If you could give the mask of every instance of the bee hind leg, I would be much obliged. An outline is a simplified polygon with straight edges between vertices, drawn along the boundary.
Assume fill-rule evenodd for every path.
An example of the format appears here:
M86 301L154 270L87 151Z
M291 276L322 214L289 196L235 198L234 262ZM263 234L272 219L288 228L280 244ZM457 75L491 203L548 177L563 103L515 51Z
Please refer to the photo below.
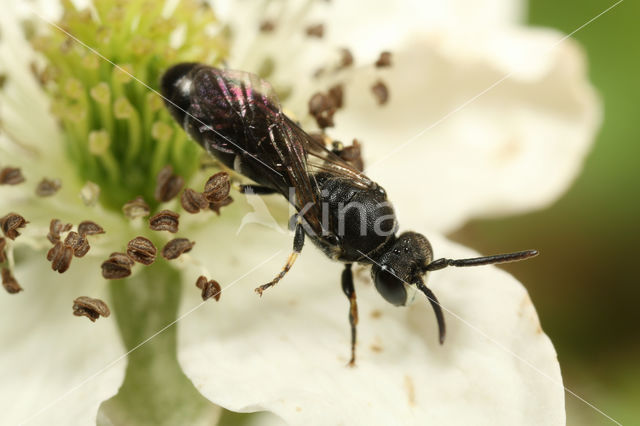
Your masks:
M261 296L262 296L263 291L273 286L279 282L286 274L290 270L301 251L303 247L305 238L304 230L302 224L303 223L298 222L295 228L295 231L293 245L293 251L290 255L285 265L280 273L270 282L260 286L255 289L256 292Z
M342 290L349 299L350 304L349 319L351 330L351 358L348 365L352 367L355 366L355 356L356 334L356 328L358 321L358 312L355 289L353 281L352 264L346 264L341 276Z

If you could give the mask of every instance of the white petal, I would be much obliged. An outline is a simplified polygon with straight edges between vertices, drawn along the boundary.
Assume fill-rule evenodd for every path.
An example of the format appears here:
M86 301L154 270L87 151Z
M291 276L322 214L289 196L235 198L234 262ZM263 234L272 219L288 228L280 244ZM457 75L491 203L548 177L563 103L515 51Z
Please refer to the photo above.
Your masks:
M346 108L337 114L331 135L346 142L355 137L363 142L367 174L386 188L404 226L417 226L444 231L452 230L471 217L514 213L547 206L565 191L579 171L599 126L601 115L598 100L587 79L582 52L570 39L554 46L562 36L558 33L543 30L512 30L499 33L461 33L454 36L446 31L416 35L393 54L393 66L387 71L361 70L353 73L346 85ZM380 77L389 89L389 103L381 107L376 103L369 87Z
M438 345L435 319L428 302L419 296L409 308L397 308L386 303L370 284L367 270L355 274L360 313L358 332L358 359L356 368L346 367L349 351L348 303L340 288L341 265L330 261L309 244L285 280L259 298L252 289L269 280L279 271L290 248L291 238L255 226L234 237L232 224L222 222L213 226L218 244L193 255L206 258L214 277L223 287L220 303L209 302L179 322L179 359L184 370L204 396L230 410L245 412L269 410L293 425L347 424L352 425L471 424L564 424L564 396L560 371L553 346L541 329L538 318L525 289L511 276L493 267L434 272L429 283L444 308L448 329L445 345ZM436 256L465 257L474 255L469 250L435 237ZM198 305L198 289L187 288L183 309ZM253 268L281 249L272 261L252 272ZM247 276L234 285L233 281L247 272ZM460 315L472 328L455 317ZM232 241L236 251L227 248Z
M261 73L267 60L273 65L273 74L269 75L269 80L280 93L291 93L292 97L285 106L301 119L306 111L306 102L316 88L312 88L312 76L319 68L328 66L335 61L341 49L346 48L356 52L355 64L372 64L384 49L395 49L411 32L432 30L439 28L493 29L511 26L521 21L527 3L519 0L484 0L480 1L458 0L443 2L439 1L407 0L392 2L379 0L367 3L366 8L361 2L351 1L329 2L290 1L259 4L251 1L210 0L216 13L232 30L232 44L227 64L232 68ZM324 34L321 40L306 36L306 28L316 24L324 24ZM265 20L275 24L275 31L268 33L259 33L259 27Z
M17 142L28 149L21 151L24 155L37 149L42 157L50 159L52 164L63 154L61 135L53 117L49 112L50 100L37 83L30 68L32 62L39 63L39 59L29 43L24 37L19 24L19 16L26 15L16 10L20 5L13 2L5 6L6 10L0 16L0 25L2 32L0 43L0 71L6 74L7 79L6 84L0 94L2 125L9 134L17 136ZM7 142L3 140L0 144L0 149L7 146ZM28 17L36 19L36 24L42 24L33 16Z
M0 378L0 409L4 424L16 424L29 419L29 425L95 424L99 404L114 395L123 380L126 361L122 360L77 389L63 396L125 352L119 338L114 317L101 318L92 324L87 318L72 316L73 299L80 296L88 296L108 301L105 284L99 274L99 262L87 258L74 259L70 269L63 276L52 271L43 254L31 254L20 261L14 275L25 290L17 295L0 294L0 309L3 326L0 330Z

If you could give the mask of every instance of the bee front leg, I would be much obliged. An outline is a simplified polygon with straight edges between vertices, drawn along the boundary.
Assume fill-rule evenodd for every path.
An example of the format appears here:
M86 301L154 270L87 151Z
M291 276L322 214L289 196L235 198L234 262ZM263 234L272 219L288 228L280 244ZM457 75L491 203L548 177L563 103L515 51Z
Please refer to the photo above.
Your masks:
M305 238L304 230L301 222L296 223L293 245L293 252L289 256L287 262L280 273L270 282L260 286L255 289L255 290L261 297L264 290L277 284L286 274L290 270L301 251L303 247Z
M348 298L350 303L349 318L351 329L351 358L348 365L354 367L355 362L356 327L358 322L358 312L355 289L353 281L352 264L346 264L341 277L342 287L343 291Z
M264 186L245 184L237 186L240 193L250 195L268 195L278 193L278 191L274 189Z

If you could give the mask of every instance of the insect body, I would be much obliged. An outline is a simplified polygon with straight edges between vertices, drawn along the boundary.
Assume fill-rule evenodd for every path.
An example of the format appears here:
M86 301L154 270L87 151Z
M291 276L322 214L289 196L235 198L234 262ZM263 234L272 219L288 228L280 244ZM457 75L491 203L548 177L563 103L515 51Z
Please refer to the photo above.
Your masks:
M450 266L472 266L515 261L538 255L534 250L470 259L433 259L433 251L427 238L415 232L407 232L397 235L398 223L384 189L308 134L282 112L276 96L268 83L249 73L223 70L195 63L182 63L172 67L163 76L161 86L167 108L190 136L226 166L255 181L258 185L242 185L242 191L258 194L279 193L287 197L298 213L291 219L295 227L293 250L283 270L272 281L257 288L259 294L279 281L292 266L303 247L306 235L330 258L345 263L342 279L342 288L350 303L349 316L351 328L351 366L355 361L356 326L358 319L356 298L351 267L353 263L372 265L371 274L377 290L389 302L398 306L405 305L408 300L407 286L415 286L429 298L437 319L440 343L444 343L445 325L442 310L435 296L421 278L427 272Z

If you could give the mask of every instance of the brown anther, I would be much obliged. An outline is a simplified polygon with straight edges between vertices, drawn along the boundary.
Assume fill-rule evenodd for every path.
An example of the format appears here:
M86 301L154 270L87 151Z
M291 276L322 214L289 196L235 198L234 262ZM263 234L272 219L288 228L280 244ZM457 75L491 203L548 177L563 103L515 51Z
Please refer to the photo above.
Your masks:
M208 280L205 276L201 276L197 279L196 286L202 290L202 296L203 302L212 297L217 301L220 299L221 288L218 282L214 280Z
M155 261L157 250L153 243L148 239L144 237L139 236L128 242L127 248L127 254L132 260L136 261L145 265L150 265Z
M329 98L337 110L343 106L344 95L343 84L336 84L329 89L328 94Z
M162 250L162 256L168 260L172 260L178 258L182 254L188 252L192 249L196 242L192 242L185 238L177 238L168 242Z
M388 51L382 51L378 59L375 63L375 66L379 68L386 67L390 67L391 65L391 53Z
M178 230L179 222L179 214L168 210L163 210L158 213L149 219L150 229L157 231L168 231L175 234Z
M148 204L144 200L140 195L134 199L128 202L124 205L122 209L125 216L131 219L148 216L150 212L150 208Z
M28 223L21 215L14 213L9 213L0 219L0 226L5 236L12 240L13 240L21 234L16 230L24 227Z
M6 291L10 294L15 294L23 290L14 277L9 269L3 267L1 272L2 280L2 284Z
M261 32L268 33L273 32L275 29L275 25L273 21L269 20L265 20L261 22L259 29Z
M46 197L54 195L61 187L61 181L58 179L51 179L43 178L38 184L35 191L38 196L42 197Z
M82 235L72 230L67 236L64 241L64 245L72 248L74 256L78 257L82 257L87 254L90 248L89 244L86 238Z
M101 316L106 317L110 317L110 311L106 303L100 299L96 299L85 296L82 296L75 299L73 303L73 314L76 316L85 316L93 322Z
M374 84L371 89L379 105L383 105L387 103L389 96L388 87L380 80Z
M101 264L102 274L105 279L120 279L125 278L131 275L131 268L134 264L134 262L127 254L115 252L116 253L111 253L110 257Z
M194 214L199 212L199 211L207 208L209 203L207 199L204 194L198 192L190 188L186 188L183 192L181 196L181 204L184 210L190 213Z
M321 38L324 36L324 25L322 24L316 24L308 26L305 30L306 34L306 35L310 37Z
M232 203L233 202L233 198L229 196L223 200L218 202L213 202L209 204L209 209L213 211L218 215L220 215L220 209Z
M52 270L56 271L60 273L64 273L69 267L71 263L73 257L74 251L72 247L64 244L59 240L47 253L47 260L52 261Z
M354 59L352 54L349 49L345 48L341 49L341 58L340 62L338 66L338 69L343 69L349 67L353 65Z
M354 139L352 145L347 147L342 148L339 154L340 158L341 158L350 164L358 170L363 171L364 169L364 165L363 160L361 154L361 146L360 142L356 139Z
M184 184L184 179L180 176L173 174L173 169L171 165L166 165L158 174L156 187L154 195L156 200L162 202L167 202L174 198L181 190Z
M78 233L83 236L91 235L104 234L105 232L103 228L95 222L91 221L82 221L78 226Z
M313 95L309 101L308 105L310 114L314 117L319 127L323 129L327 127L331 127L334 125L333 120L333 115L335 114L336 108L332 100L328 95L318 92Z
M206 200L212 203L220 202L228 198L230 191L230 181L228 173L224 172L219 172L210 177L206 183L204 189L203 195L205 196Z
M330 141L330 140L326 134L321 132L308 132L309 136L321 145L326 146Z
M0 238L0 263L4 263L7 259L7 254L4 250L7 245L7 240L1 237Z
M5 262L6 260L6 254L5 250L6 244L7 243L5 238L0 237L0 264Z
M71 223L64 224L58 219L52 219L50 223L50 231L47 237L50 242L54 244L60 240L60 233L69 231L72 227Z
M16 185L21 183L26 180L22 174L21 169L17 168L10 167L6 167L0 170L0 185Z

